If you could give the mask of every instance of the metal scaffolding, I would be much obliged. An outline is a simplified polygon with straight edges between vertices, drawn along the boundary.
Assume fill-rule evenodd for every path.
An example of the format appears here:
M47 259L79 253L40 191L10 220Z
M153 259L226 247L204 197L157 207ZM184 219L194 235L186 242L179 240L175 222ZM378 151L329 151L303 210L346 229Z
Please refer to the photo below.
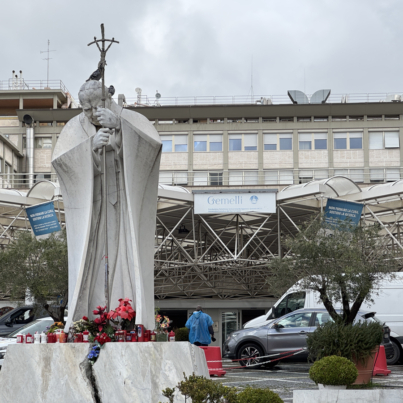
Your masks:
M362 189L349 179L340 176L299 185L292 185L277 193L277 212L273 214L224 214L196 215L193 208L193 195L187 189L161 185L158 194L158 206L155 230L155 295L157 299L182 298L251 299L271 296L266 283L268 275L267 265L271 258L291 254L281 243L282 236L293 235L300 231L301 224L310 217L319 215L326 205L327 199L332 198L363 203L364 207L361 222L366 225L382 225L384 236L381 247L390 248L398 260L403 258L403 181L377 185ZM63 203L56 184L45 181L37 184L26 194L12 190L0 190L0 243L3 247L11 241L18 230L29 230L30 226L25 214L25 207L53 200L60 220L64 224Z

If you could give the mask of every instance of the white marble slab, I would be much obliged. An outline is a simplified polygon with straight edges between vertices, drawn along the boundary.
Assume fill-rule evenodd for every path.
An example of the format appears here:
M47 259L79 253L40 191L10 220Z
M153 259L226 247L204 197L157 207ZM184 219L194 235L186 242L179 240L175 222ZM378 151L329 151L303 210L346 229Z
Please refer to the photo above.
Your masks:
M396 389L388 390L382 389L364 390L293 390L293 403L399 403L403 402L403 390Z
M80 364L84 361L89 351L89 344L34 344L30 345L22 344L16 344L8 346L7 353L0 374L0 403L16 402L33 403L47 402L52 403L77 402L95 402L92 396L92 387L80 368Z
M194 373L209 378L208 368L203 350L187 342L176 342L174 343L110 343L106 345L93 368L99 395L101 402L140 403L167 402L168 400L162 396L161 391L168 387L172 388L177 385L179 381L183 380L183 371L188 375ZM183 395L176 395L175 403L185 402Z
M94 395L96 385L98 402L103 403L119 402L142 403L167 402L160 392L167 387L174 388L183 378L183 373L209 376L205 355L203 350L186 342L164 343L149 343L109 343L104 346L98 359L92 368L93 382L89 381L89 366L86 357L89 352L90 344L44 344L35 345L15 344L8 347L3 366L0 372L0 403L14 402L35 403L79 403L96 402ZM183 396L176 396L175 403L185 402Z

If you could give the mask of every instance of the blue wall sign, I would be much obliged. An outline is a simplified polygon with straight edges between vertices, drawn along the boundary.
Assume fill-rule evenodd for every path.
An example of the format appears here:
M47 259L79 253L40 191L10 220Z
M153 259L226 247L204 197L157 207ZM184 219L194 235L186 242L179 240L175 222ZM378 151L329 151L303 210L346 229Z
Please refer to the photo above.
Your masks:
M325 214L325 223L333 225L337 225L338 221L350 221L351 225L357 226L360 220L363 208L363 204L358 203L339 200L329 198L326 205Z
M31 226L34 232L35 236L46 235L61 230L61 228L55 212L53 202L50 202L26 208L26 212L28 216Z

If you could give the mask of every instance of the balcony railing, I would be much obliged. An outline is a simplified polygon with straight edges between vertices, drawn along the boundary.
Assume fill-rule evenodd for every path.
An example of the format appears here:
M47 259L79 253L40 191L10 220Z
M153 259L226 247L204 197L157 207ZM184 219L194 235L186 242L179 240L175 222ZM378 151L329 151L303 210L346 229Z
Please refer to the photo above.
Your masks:
M45 90L49 89L54 90L62 90L65 94L69 91L61 80L26 80L22 78L11 78L7 80L0 80L0 91L5 90Z
M341 168L333 169L297 169L259 170L230 170L224 171L220 170L198 171L160 171L159 178L159 184L198 187L207 187L211 186L215 187L224 186L236 187L243 186L284 186L305 183L315 180L320 180L337 175L346 177L359 184L372 184L397 181L403 178L403 168L378 168L360 169ZM0 189L6 189L29 190L29 174L25 173L0 173ZM34 173L33 180L34 184L41 181L46 180L58 182L56 173Z
M146 95L142 95L136 98L127 97L126 102L128 106L168 106L191 105L206 105L255 104L260 105L283 104L290 104L292 103L287 94L282 95L260 95L212 96L192 96L170 97L162 97L158 99ZM373 93L351 94L331 94L326 102L327 104L338 103L362 103L385 102L401 102L403 91L398 91L394 93ZM311 95L307 94L310 99Z

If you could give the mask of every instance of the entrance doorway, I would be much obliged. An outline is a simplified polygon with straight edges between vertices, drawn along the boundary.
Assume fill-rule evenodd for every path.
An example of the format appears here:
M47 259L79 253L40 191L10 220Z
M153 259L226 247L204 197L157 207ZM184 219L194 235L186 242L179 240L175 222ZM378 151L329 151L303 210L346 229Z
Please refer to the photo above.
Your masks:
M238 310L233 310L229 311L222 311L221 314L221 341L220 343L222 347L224 343L230 333L239 329L239 314Z

